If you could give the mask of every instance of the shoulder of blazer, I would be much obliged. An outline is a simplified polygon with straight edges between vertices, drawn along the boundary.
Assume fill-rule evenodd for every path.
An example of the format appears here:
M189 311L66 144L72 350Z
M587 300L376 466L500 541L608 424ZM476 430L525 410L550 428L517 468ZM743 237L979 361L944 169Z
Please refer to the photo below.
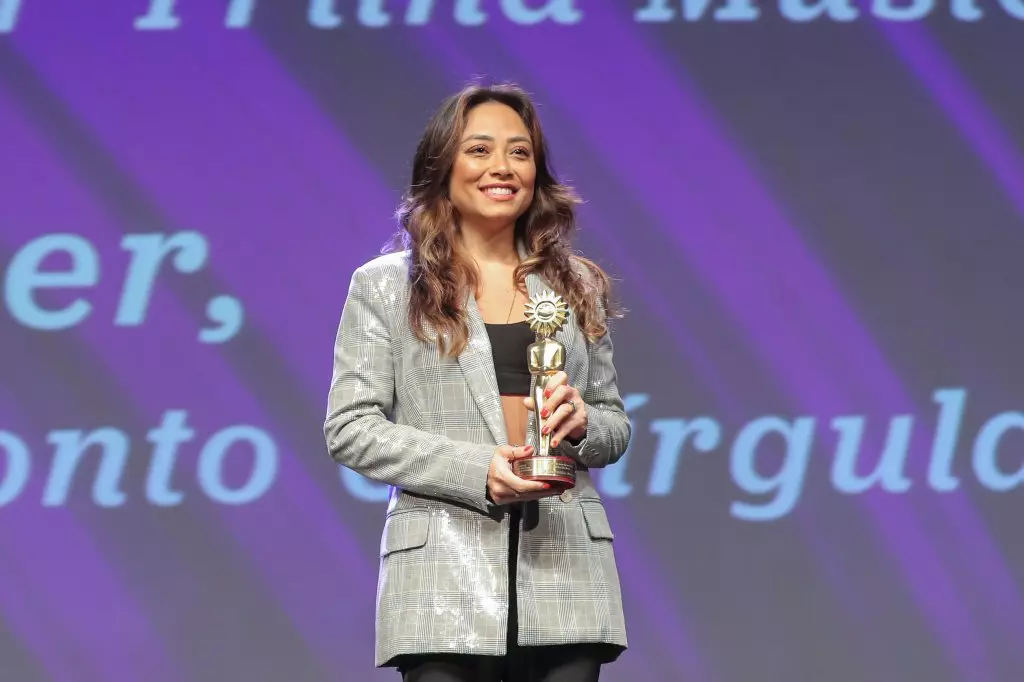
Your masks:
M387 300L393 301L409 288L408 276L409 270L408 251L383 254L374 258L358 267L352 278L361 277L375 288L379 294Z
M388 285L393 286L399 283L406 284L409 268L409 251L402 251L383 254L364 263L357 268L356 272L366 276L376 285Z
M362 264L353 273L349 293L349 297L358 296L366 303L380 306L390 326L398 319L407 305L409 292L408 273L408 251L383 254ZM361 285L356 288L357 281Z

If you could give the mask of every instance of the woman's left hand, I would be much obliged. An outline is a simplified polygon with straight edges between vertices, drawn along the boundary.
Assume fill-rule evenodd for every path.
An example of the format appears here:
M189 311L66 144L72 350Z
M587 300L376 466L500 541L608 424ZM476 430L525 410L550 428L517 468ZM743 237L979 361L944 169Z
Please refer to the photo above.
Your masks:
M568 378L564 371L559 371L550 378L545 390L545 400L542 405L541 418L547 433L551 433L551 446L555 447L565 438L576 441L581 440L587 433L588 418L586 406L578 390L567 384ZM524 401L528 410L534 411L534 399L528 396Z

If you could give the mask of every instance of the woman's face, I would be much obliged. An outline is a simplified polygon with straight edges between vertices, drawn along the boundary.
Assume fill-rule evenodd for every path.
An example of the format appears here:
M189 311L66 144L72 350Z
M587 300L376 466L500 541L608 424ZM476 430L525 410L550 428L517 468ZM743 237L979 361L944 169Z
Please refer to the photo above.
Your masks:
M507 105L495 102L487 102L472 109L468 114L463 137L459 144L450 179L449 196L460 214L462 229L498 230L512 225L529 207L533 199L536 168L532 143L529 132L519 115Z

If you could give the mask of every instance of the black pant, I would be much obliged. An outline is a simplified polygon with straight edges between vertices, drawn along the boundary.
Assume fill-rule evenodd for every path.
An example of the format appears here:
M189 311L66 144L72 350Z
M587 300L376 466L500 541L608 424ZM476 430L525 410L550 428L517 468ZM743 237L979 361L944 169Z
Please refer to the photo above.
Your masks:
M503 657L444 654L429 654L406 658L398 666L405 682L598 682L601 665L608 657L604 647L591 645L552 646L546 647L523 647L518 645L518 630L516 582L519 527L522 516L520 505L513 505L510 511L509 572L509 610L507 634L507 655Z
M585 649L574 647L549 647L521 648L507 657L444 655L423 656L409 662L409 666L402 666L403 682L598 682L601 664L599 659Z

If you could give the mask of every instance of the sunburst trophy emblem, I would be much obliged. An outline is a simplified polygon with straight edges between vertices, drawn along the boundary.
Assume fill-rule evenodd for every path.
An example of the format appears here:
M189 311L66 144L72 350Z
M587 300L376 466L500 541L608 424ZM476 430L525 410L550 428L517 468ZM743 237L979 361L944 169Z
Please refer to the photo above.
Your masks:
M567 319L568 307L563 299L550 290L547 290L530 298L525 307L525 313L531 329L541 338L550 338L563 326Z

